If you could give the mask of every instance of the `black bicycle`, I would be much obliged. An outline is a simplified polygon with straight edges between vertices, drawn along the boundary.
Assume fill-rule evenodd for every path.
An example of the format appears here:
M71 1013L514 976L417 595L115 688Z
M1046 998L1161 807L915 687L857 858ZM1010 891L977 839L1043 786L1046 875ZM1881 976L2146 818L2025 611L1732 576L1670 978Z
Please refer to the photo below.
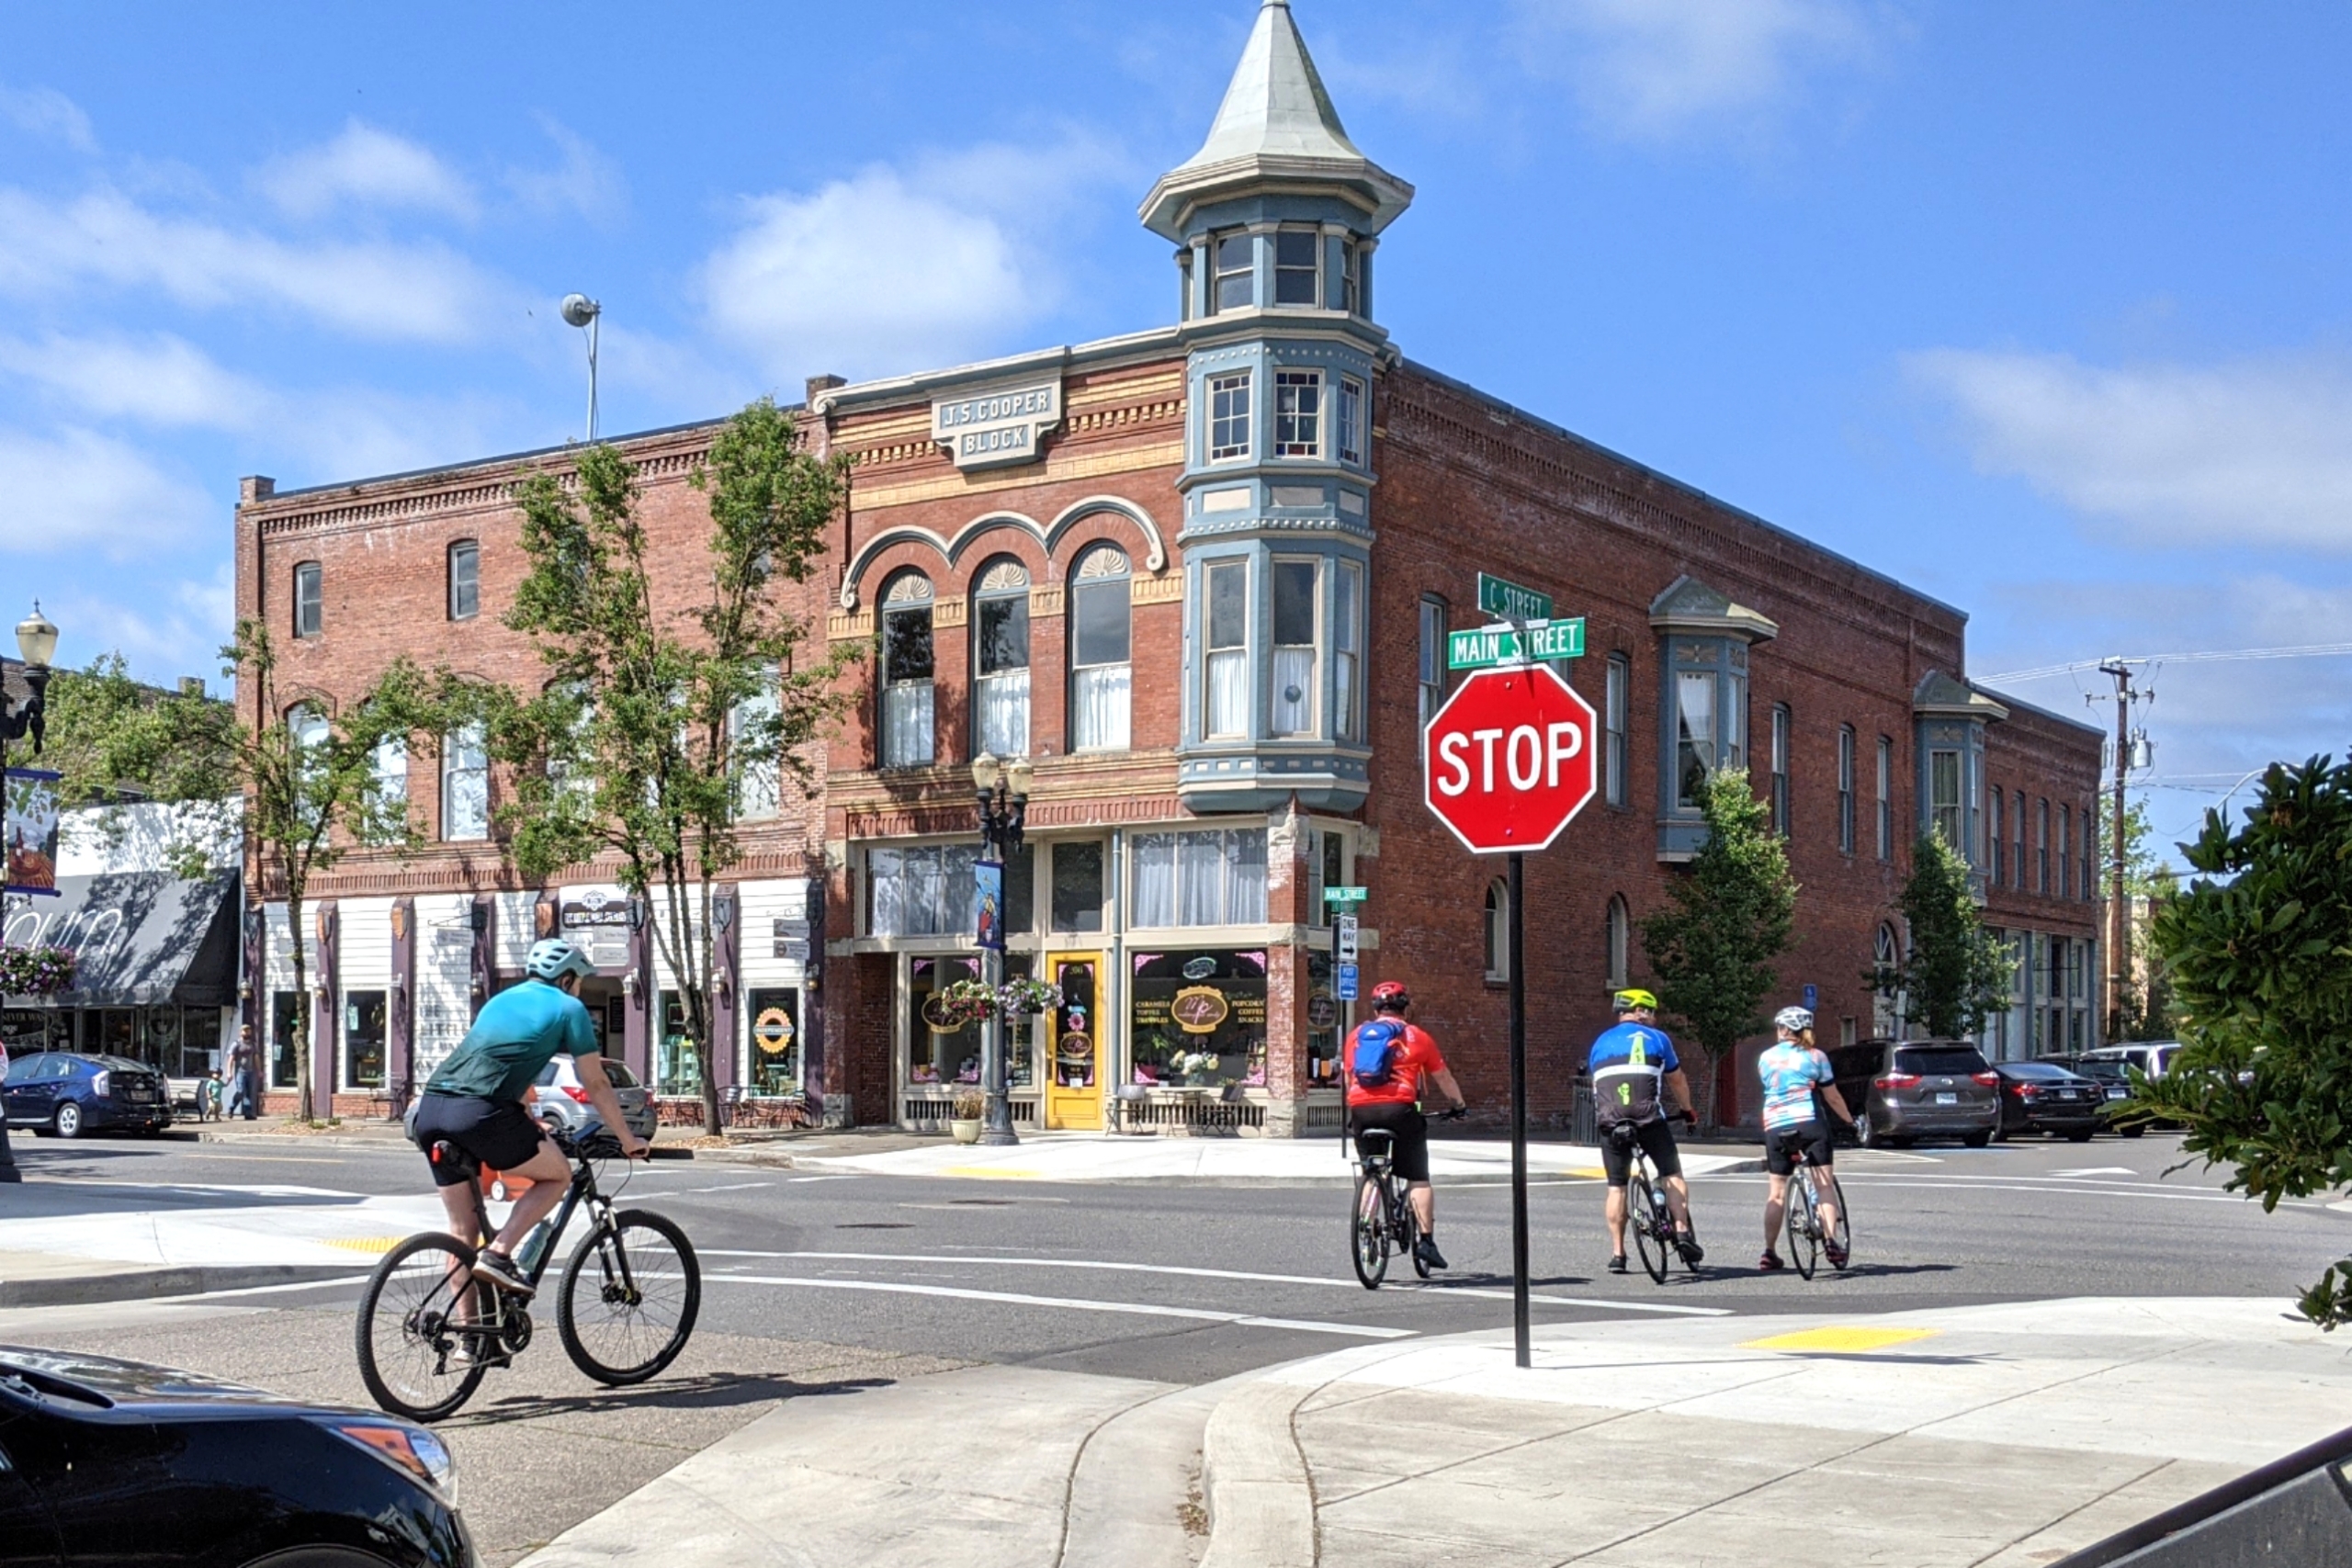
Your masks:
M1792 1259L1803 1279L1814 1279L1822 1253L1828 1253L1834 1269L1843 1272L1850 1261L1849 1209L1833 1168L1815 1164L1801 1144L1791 1149L1792 1170L1787 1180L1784 1224ZM1835 1227L1826 1231L1821 1222L1815 1178L1825 1187L1838 1214Z
M579 1138L556 1131L549 1134L575 1168L567 1191L535 1257L517 1258L535 1289L544 1276L572 1216L584 1204L590 1214L591 1231L564 1267L557 1295L559 1333L570 1359L589 1377L612 1387L643 1382L668 1367L685 1346L699 1312L699 1267L684 1232L666 1217L638 1210L616 1211L598 1187L596 1163L623 1154L617 1139L594 1126ZM355 1335L360 1370L368 1391L383 1409L424 1423L452 1415L471 1396L491 1367L509 1365L532 1341L533 1325L526 1299L473 1278L478 1251L444 1233L427 1232L403 1241L378 1265L362 1297ZM446 1142L434 1145L432 1158L463 1174L473 1193L476 1227L485 1247L497 1236L481 1193L479 1162Z
M1408 1184L1396 1179L1393 1164L1394 1133L1375 1127L1360 1133L1359 1174L1351 1219L1351 1255L1356 1273L1364 1289L1376 1290L1384 1280L1392 1250L1407 1254L1419 1278L1428 1279L1430 1271L1416 1245L1421 1233L1409 1201Z
M1633 1232L1635 1248L1646 1271L1656 1283L1665 1284L1672 1259L1681 1255L1676 1226L1668 1197L1632 1123L1620 1122L1610 1126L1609 1136L1631 1162L1626 1191L1627 1228ZM1686 1269L1696 1276L1699 1266L1684 1257ZM1696 1243L1695 1216L1686 1239Z

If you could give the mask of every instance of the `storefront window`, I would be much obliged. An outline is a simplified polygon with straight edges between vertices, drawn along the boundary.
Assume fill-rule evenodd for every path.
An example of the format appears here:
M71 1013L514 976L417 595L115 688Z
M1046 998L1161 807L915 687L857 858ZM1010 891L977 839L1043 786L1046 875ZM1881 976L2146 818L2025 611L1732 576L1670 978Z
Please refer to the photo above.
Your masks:
M1344 1004L1338 1002L1332 983L1332 961L1329 953L1311 950L1308 955L1309 993L1306 1007L1307 1074L1310 1086L1331 1087L1338 1085L1340 1043L1345 1030Z
M910 959L909 998L910 1084L916 1086L978 1085L982 1032L976 1023L949 1028L941 1026L937 994L956 981L979 978L979 965L976 959L956 956L918 957Z
M750 991L751 1038L749 1093L761 1097L796 1097L801 1093L798 991L791 988L759 988Z
M294 1038L298 1003L297 994L289 989L272 993L271 1021L272 1037L269 1080L270 1088L293 1089L298 1084Z
M220 1010L213 1008L190 1008L183 1015L180 1077L198 1077L217 1067L226 1073L227 1066L220 1058L221 1015Z
M655 1091L660 1096L697 1097L701 1091L700 1067L689 1031L684 1005L677 991L664 990L662 996L662 1025L657 1043Z
M145 1010L144 1025L138 1049L131 1053L136 1058L169 1075L176 1075L180 1069L181 1020L179 1010L175 1007L155 1007Z
M387 993L379 989L350 992L345 998L342 1052L344 1082L347 1089L381 1089L385 1083Z
M1267 904L1266 835L1262 829L1137 834L1133 837L1135 926L1140 928L1254 924L1265 921Z
M1142 1085L1204 1087L1262 1087L1266 1080L1267 967L1264 951L1227 952L1132 953L1131 1045L1134 1081Z
M897 849L876 848L868 852L869 933L879 936L964 934L975 930L976 917L973 866L979 854L977 845L951 844Z

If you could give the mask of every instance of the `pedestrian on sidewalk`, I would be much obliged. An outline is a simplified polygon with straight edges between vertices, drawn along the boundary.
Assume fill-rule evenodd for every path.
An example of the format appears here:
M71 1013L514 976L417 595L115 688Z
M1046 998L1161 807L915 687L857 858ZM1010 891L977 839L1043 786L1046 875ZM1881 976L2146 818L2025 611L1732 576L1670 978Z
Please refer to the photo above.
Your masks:
M239 1039L232 1056L231 1095L223 1119L242 1112L244 1120L256 1120L258 1112L253 1025L247 1023L240 1026Z
M198 1122L222 1119L224 1088L219 1068L209 1068L197 1086L197 1109Z

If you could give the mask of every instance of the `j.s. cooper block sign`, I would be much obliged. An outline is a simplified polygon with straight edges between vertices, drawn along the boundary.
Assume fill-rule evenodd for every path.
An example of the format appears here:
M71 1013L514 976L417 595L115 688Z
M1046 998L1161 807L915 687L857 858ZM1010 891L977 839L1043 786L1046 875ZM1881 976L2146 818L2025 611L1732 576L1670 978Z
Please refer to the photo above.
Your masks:
M1058 378L1018 387L1001 388L968 396L937 400L933 404L933 439L948 446L958 468L970 469L1022 464L1037 459L1041 435L1059 423L1062 417L1062 389Z

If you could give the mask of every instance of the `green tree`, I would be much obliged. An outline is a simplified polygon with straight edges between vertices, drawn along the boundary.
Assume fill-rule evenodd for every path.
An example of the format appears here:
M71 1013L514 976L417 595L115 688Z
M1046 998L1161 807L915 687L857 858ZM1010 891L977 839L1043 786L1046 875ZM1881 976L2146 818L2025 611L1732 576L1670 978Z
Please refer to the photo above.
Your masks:
M144 802L194 806L196 809L175 814L160 846L170 867L187 875L199 874L217 854L234 852L235 808L220 805L239 793L233 739L237 722L233 705L194 690L161 690L132 680L119 653L108 653L81 671L61 670L52 676L46 697L47 736L40 765L61 773L61 802L69 808L83 809L102 837L118 843L129 829L129 814L120 808Z
M492 755L513 770L513 798L497 812L517 866L535 879L603 855L617 860L621 885L653 906L653 939L678 987L696 1064L707 1134L720 1132L714 1054L713 883L741 858L741 828L748 803L774 807L786 776L807 787L806 747L848 704L838 681L856 651L812 660L803 651L809 629L779 603L778 587L808 580L845 497L842 467L797 450L792 420L764 398L732 418L691 480L708 496L707 595L688 609L662 607L635 468L611 446L590 446L578 454L574 489L542 472L518 489L528 570L506 624L531 636L549 678L542 695L522 699L500 687L471 694ZM466 694L445 687L444 701L460 706Z
M1771 961L1791 945L1798 886L1790 871L1783 840L1770 829L1770 807L1754 795L1746 771L1730 770L1711 776L1701 802L1709 837L1670 888L1671 904L1642 921L1642 944L1658 987L1661 1009L1700 1049L1708 1063L1698 1098L1700 1114L1710 1130L1719 1124L1714 1091L1720 1064L1743 1038L1760 1032L1768 1024L1758 1007L1779 982Z
M2161 1079L2135 1081L2128 1110L2184 1123L2187 1152L2233 1168L2226 1185L2258 1199L2267 1212L2280 1201L2352 1185L2352 765L2317 756L2300 767L2274 763L2235 829L2219 809L2208 811L2200 836L2182 850L2197 876L2156 912L2153 939L2173 978L2182 1047ZM2352 1320L2352 1258L2330 1268L2301 1303L2304 1314L2326 1328Z
M412 849L421 839L403 792L384 789L378 779L378 746L391 739L434 750L443 725L423 676L406 660L396 663L369 693L333 712L312 700L286 701L279 688L277 656L262 622L240 620L235 642L220 649L248 715L227 732L231 775L244 801L241 827L254 872L254 896L282 892L287 907L295 998L292 1032L298 1100L305 1121L315 1114L310 1043L311 1003L304 917L309 882L357 846Z
M1898 900L1909 935L1909 956L1892 972L1871 971L1864 980L1883 994L1903 997L1905 1017L1931 1037L1951 1039L1978 1034L1986 1017L2007 1007L2012 965L2000 942L1984 928L1971 886L1969 867L1963 857L1938 833L1923 833L1914 847L1912 870Z

